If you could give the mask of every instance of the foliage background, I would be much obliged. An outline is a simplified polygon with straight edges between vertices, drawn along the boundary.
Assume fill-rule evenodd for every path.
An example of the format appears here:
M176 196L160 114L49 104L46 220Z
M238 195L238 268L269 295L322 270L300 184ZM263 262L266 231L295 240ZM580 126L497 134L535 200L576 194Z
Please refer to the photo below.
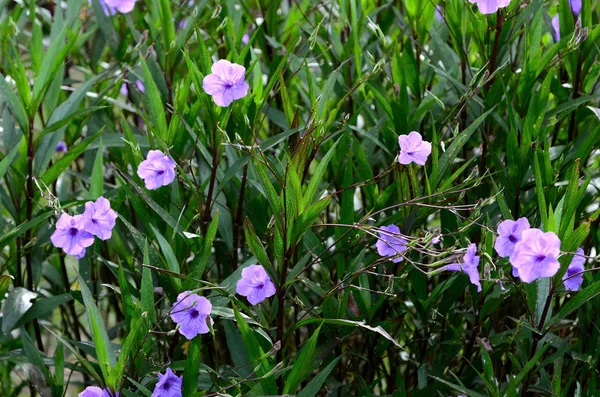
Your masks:
M497 14L485 16L467 1L250 0L201 1L139 0L132 13L106 17L98 3L0 0L0 108L1 112L0 219L2 330L0 337L0 395L11 396L39 393L44 396L76 395L86 383L106 385L128 396L150 395L158 373L168 366L184 377L184 395L262 395L266 394L435 396L442 395L595 395L600 354L599 303L600 284L596 271L586 273L582 292L566 294L559 282L577 246L594 258L599 238L599 3L585 0L578 24L566 1L515 1ZM500 220L527 216L533 226L557 232L563 243L562 270L553 278L526 285L510 277L510 265L492 252L495 229ZM51 245L49 238L60 210L82 212L83 203L104 194L120 216L111 240L96 243L79 262ZM185 342L166 315L178 292L199 288L213 302L214 333ZM245 66L251 93L228 108L217 108L200 87L214 60L227 58ZM168 152L178 163L178 178L171 186L148 192L134 172L150 148ZM243 265L264 264L279 288L276 296L253 308L234 292ZM405 261L395 265L376 255L374 226L396 223L412 242ZM471 241L479 245L484 290L479 294L463 274L430 272L451 260ZM400 166L396 161L398 135L417 130L435 147L426 167ZM555 41L550 19L558 12L562 40ZM53 150L60 139L69 147L63 155ZM130 83L127 97L118 93L123 82ZM435 5L442 7L442 21L435 18ZM145 93L133 87L136 80L144 82ZM441 232L441 246L430 243ZM586 268L598 266L592 257Z

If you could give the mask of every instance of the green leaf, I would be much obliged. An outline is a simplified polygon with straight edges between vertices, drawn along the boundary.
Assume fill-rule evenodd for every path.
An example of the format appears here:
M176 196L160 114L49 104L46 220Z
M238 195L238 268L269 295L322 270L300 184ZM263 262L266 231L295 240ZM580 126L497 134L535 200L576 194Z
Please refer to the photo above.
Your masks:
M325 199L318 201L311 205L302 212L296 221L293 225L290 240L293 245L297 243L301 239L304 234L315 222L323 213L326 210L330 203L330 198L325 198Z
M21 129L24 133L28 132L28 119L26 109L22 103L19 100L7 83L4 76L0 73L0 93L2 96L2 100L7 103L12 115L16 119L17 123Z
M182 395L186 396L190 396L197 391L198 385L198 378L200 367L200 356L202 341L200 334L190 341L183 377Z
M322 387L328 376L335 367L342 356L338 356L332 361L311 380L295 397L315 397L322 389Z
M58 396L62 396L64 387L64 378L65 380L64 371L64 348L62 344L58 344L56 348L55 355L55 370L54 375L55 383L55 388L54 393Z
M595 282L574 295L572 299L569 300L547 324L547 327L550 327L555 324L564 319L571 313L576 310L584 304L599 295L600 295L600 281Z
M73 299L72 294L67 293L54 296L51 296L36 300L33 304L18 321L13 328L16 328L24 325L37 318L42 318L50 314L55 308L65 304Z
M212 245L217 232L219 212L216 212L208 228L203 240L201 250L199 256L191 263L190 268L189 276L194 279L202 279L202 278L211 256ZM193 286L193 280L187 281L187 289L191 289Z
M127 330L131 331L131 322L134 314L135 306L132 297L129 283L127 280L123 266L120 259L118 262L118 274L119 286L121 294L121 298L123 306L126 319Z
M290 373L287 378L284 388L283 394L295 394L300 384L311 371L310 365L313 359L319 333L322 325L319 325L302 350L294 363Z
M78 363L82 364L85 369L100 383L103 384L103 380L88 360L80 354L78 350L74 347L65 339L56 333L51 329L46 328L47 331L54 336L65 346L70 350L77 359Z
M71 94L67 100L55 108L47 123L49 129L53 128L54 125L60 123L73 117L78 114L78 110L86 95L96 83L105 74L100 74L87 81L79 87ZM44 131L39 135L37 139L41 139L36 152L34 168L34 175L41 175L45 170L47 165L52 158L55 152L56 144L61 140L68 125L66 124L57 129L54 133L47 135Z
M515 378L511 380L508 391L509 391L509 395L516 395L511 393L511 390L514 394L516 391L516 386L520 384L527 375L534 367L539 361L542 356L545 352L550 346L550 344L546 344L540 348L536 353L526 364L521 370Z
M304 319L298 322L292 327L292 331L297 329L307 324L314 323L318 323L322 322L327 324L342 325L342 326L359 327L379 334L392 343L397 347L402 348L402 347L383 327L379 326L374 327L370 326L364 321L356 321L343 319L325 318L307 318L309 319Z
M167 268L172 272L176 273L180 273L180 267L174 252L170 244L151 223L150 226L155 235L157 240L164 255L166 260Z
M164 46L167 50L167 71L170 67L169 59L171 59L177 54L169 53L169 52L175 43L176 34L175 33L175 29L174 18L172 17L171 8L169 0L159 0L160 4L160 9L162 30L164 37L165 42Z
M318 190L321 181L327 169L327 167L331 159L340 140L338 139L329 150L318 165L317 169L312 177L304 195L304 206L307 207L311 204Z
M34 345L34 343L29 334L23 329L21 331L21 339L23 343L23 349L27 358L28 362L35 366L39 368L43 375L46 382L47 382L51 389L54 389L55 380L48 368L44 362L43 358L40 353Z
M112 350L109 338L102 318L95 303L91 293L84 279L78 273L78 278L91 333L99 363L105 382L114 390L115 383L111 376L111 370L116 364L115 354Z
M455 137L450 145L442 155L439 160L438 165L438 169L436 173L429 176L433 187L437 187L439 183L443 180L445 174L448 167L452 164L462 148L469 140L472 135L486 118L490 114L494 111L495 107L493 107L471 123L466 129Z
M127 228L130 232L138 248L143 252L147 252L148 256L145 260L149 260L149 265L159 269L163 266L161 261L159 255L153 247L148 245L146 237L128 222L126 218L119 214L119 218L121 221ZM160 284L163 288L170 301L175 302L177 295L177 290L176 290L173 277L168 277L163 274L157 272L157 277Z
M0 180L4 178L4 176L9 168L15 157L18 152L24 137L22 137L18 144L11 150L8 153L0 162Z
M283 226L281 217L283 214L283 208L282 201L280 197L277 193L274 187L266 173L265 166L259 162L254 162L253 165L260 182L263 188L265 193L265 197L269 203L275 219L276 224L281 234L283 234Z
M99 130L93 135L85 139L80 143L71 149L59 160L55 163L45 172L41 178L41 180L45 185L49 186L75 161L100 134L102 130Z
M11 283L11 281L13 277L9 275L1 275L0 278L0 303L5 297L6 293L7 293Z
M468 397L485 397L485 395L476 392L465 387L464 386L455 384L438 377L429 375L432 378L451 387L458 392L467 396Z
M141 198L176 232L183 236L181 228L178 223L176 219L174 218L157 203L149 196L147 192L143 189L136 183L133 180L128 174L120 170L118 170L120 176L121 176L126 180L129 185L131 185Z
M546 303L550 296L552 282L551 278L541 278L536 281L537 293L537 297L535 317L536 323L541 324L542 316ZM548 317L551 316L552 310L552 301L550 301L549 311L547 312L545 320L547 321Z
M18 237L24 234L25 232L47 220L49 218L54 214L53 210L49 209L29 221L12 228L7 232L0 236L0 248L2 248L7 244L13 239Z
M534 152L534 166L535 188L536 194L538 201L538 207L542 222L542 226L544 231L548 232L548 216L545 197L544 194L543 180L540 168L539 157L539 151Z
M100 138L98 145L98 149L96 155L91 175L91 182L88 196L89 200L95 201L99 197L103 195L103 187L104 183L103 172L103 149L102 138Z
M30 301L37 296L37 294L21 287L17 287L10 291L3 306L2 331L4 334L8 334L14 327L25 313L34 305Z
M47 89L75 41L73 40L66 44L64 42L68 27L67 25L64 25L59 33L54 37L42 62L39 73L35 80L33 90L33 102L30 107L30 112L36 112L43 99Z
M249 326L238 310L234 303L232 304L236 320L250 358L255 366L259 365L256 371L258 377L263 377L260 382L263 390L263 395L277 394L277 390L273 376L266 376L273 368L269 363L261 347Z
M144 99L149 108L150 117L152 121L154 129L154 133L159 137L166 141L167 137L167 125L165 113L165 107L162 101L160 93L158 89L146 62L143 56L139 57L143 72L144 79L144 83L146 90L144 97Z
M151 270L147 267L144 266L142 270L141 302L141 307L142 313L145 313L147 319L150 324L154 322L154 287L153 283ZM144 252L144 264L149 264L150 260L149 255L148 243L146 241L146 246Z
M140 317L134 320L131 330L127 335L123 343L116 366L112 367L111 375L112 385L108 385L114 390L118 390L121 381L125 372L125 366L131 352L137 348L136 344L137 336L141 329L145 329L144 324L144 318Z
M264 247L262 243L258 237L249 219L247 217L244 222L244 230L247 244L249 248L258 261L264 266L265 266L272 271L274 270L273 266Z

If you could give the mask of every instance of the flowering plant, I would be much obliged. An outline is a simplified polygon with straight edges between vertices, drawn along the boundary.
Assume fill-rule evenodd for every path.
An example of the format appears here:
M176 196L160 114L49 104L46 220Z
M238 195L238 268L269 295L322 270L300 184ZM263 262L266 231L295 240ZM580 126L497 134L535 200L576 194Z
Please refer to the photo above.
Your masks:
M600 279L598 272L600 176L600 8L595 0L401 0L395 1L167 0L0 1L0 25L0 396L107 397L280 396L592 396L600 394L598 382Z

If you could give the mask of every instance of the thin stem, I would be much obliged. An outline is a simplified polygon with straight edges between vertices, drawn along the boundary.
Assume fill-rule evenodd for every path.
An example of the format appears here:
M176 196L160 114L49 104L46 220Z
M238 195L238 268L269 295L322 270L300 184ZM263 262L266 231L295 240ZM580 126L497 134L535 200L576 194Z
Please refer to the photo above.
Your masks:
M539 332L533 334L533 342L528 361L532 360L537 350L538 345L540 340L543 338L542 329L545 323L545 320L549 310L553 295L554 291L554 285L550 289L550 290L544 306L540 320L537 326ZM537 394L533 392L529 393L528 391L532 376L532 369L528 374L522 390L525 395L529 395L533 396Z
M208 192L205 205L204 212L202 219L202 229L205 234L208 225L208 221L210 217L211 208L212 204L212 199L217 173L219 158L219 144L217 141L217 137L216 126L213 132L213 148L211 170L211 175L210 179Z
M33 217L33 206L34 196L33 177L34 151L34 124L32 119L29 124L29 128L27 144L27 151L28 173L26 183L26 221L29 222ZM26 268L27 276L27 287L31 292L35 292L32 259L31 245L25 249ZM32 321L38 349L43 352L44 350L40 328L36 317ZM29 244L33 238L31 229L28 229L25 233L25 237L24 239L25 245Z
M243 204L245 192L245 189L247 182L248 165L245 165L243 171L241 182L239 197L237 205L236 213L235 222L233 230L234 238L233 263L236 269L238 265L238 251L237 247L240 247L240 242L241 238L240 229L243 228Z
M501 9L498 9L496 16L496 25L494 42L491 56L490 63L489 72L491 76L487 83L489 88L491 88L495 79L494 77L494 73L496 69L499 49L499 45L500 37L504 20Z

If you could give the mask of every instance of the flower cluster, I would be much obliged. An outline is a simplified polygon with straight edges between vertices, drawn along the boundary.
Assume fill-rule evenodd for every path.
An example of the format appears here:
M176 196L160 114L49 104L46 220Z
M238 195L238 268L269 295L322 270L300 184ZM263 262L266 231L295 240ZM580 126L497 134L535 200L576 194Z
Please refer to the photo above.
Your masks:
M559 261L561 241L554 232L544 232L539 229L531 228L527 217L515 220L505 220L498 225L498 236L495 241L494 248L500 257L508 257L512 267L513 276L519 278L524 282L530 283L540 278L554 276L560 268ZM400 229L394 225L380 227L379 236L376 245L379 256L392 258L392 262L396 263L403 260L401 253L406 252L406 240L400 237ZM454 263L443 266L441 270L457 272L461 271L467 274L472 284L477 286L479 293L482 289L478 267L481 258L477 254L477 246L473 243L468 245L467 250L460 263ZM579 248L575 254L563 278L565 289L572 291L577 291L583 282L583 277L585 258L583 250Z
M554 276L560 268L558 258L561 253L560 249L561 241L554 232L544 232L540 229L530 228L529 221L525 218L521 218L515 221L505 220L498 225L498 235L494 247L499 256L508 257L513 269L513 276L520 278L523 282L530 283L540 278ZM582 249L578 249L564 277L566 288L573 291L578 290L583 281L582 273L585 260Z
M55 231L51 236L51 241L55 247L61 248L69 255L73 255L80 259L85 255L86 248L92 245L94 241L94 236L104 240L110 239L112 235L112 230L115 226L117 215L115 211L111 209L109 200L103 197L99 197L95 202L90 201L85 204L85 212L79 215L71 216L65 213L61 215L57 222Z

